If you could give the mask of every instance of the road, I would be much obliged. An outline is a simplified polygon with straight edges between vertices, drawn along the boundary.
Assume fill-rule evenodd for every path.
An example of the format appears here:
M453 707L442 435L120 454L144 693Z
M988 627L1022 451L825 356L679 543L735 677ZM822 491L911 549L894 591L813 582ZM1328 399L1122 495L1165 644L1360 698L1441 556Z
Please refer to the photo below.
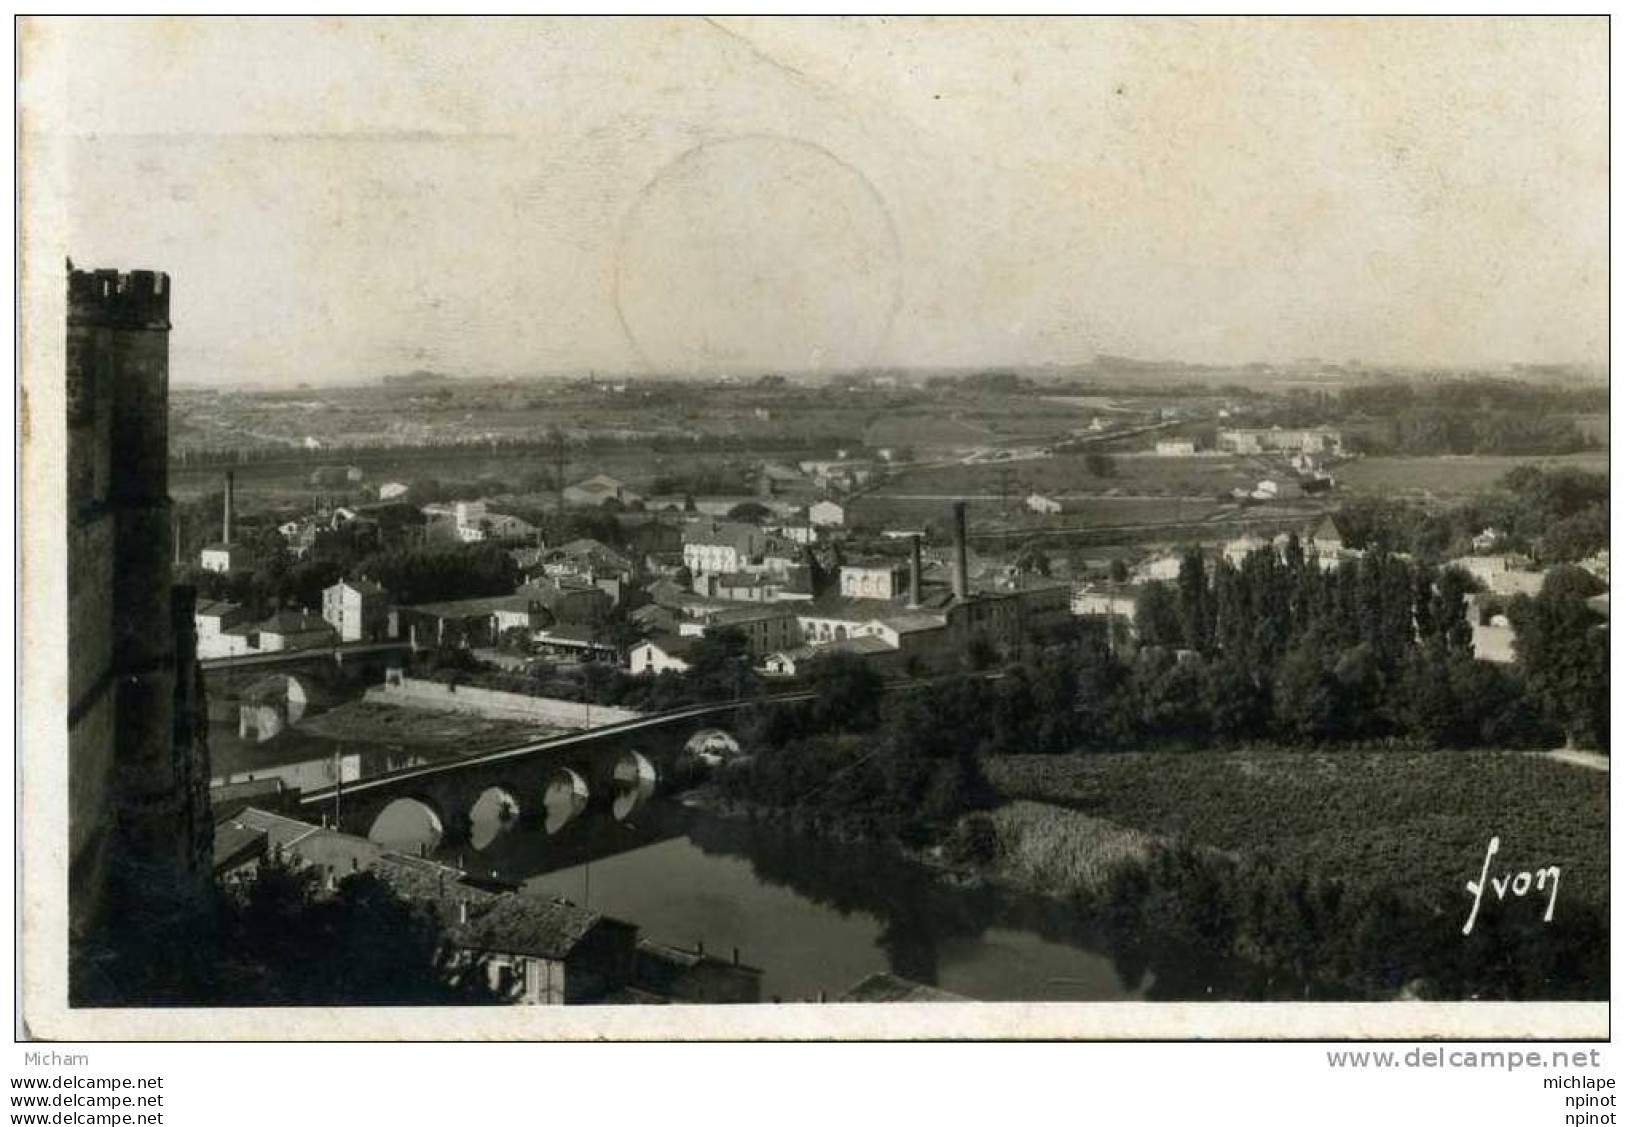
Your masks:
M206 673L211 671L292 664L320 657L341 659L350 656L363 656L367 654L410 650L413 646L408 640L370 643L352 643L335 646L310 647L200 660L198 665Z

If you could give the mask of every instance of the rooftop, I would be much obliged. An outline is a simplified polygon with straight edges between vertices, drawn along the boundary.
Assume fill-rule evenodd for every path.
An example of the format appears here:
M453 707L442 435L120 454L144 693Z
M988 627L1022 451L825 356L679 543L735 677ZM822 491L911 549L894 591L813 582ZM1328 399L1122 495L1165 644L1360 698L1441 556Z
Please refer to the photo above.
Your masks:
M471 949L560 960L567 958L592 930L606 921L598 913L563 902L517 894L502 896L457 930L457 945ZM619 926L630 926L614 921L608 921Z
M465 618L487 615L502 611L522 612L528 610L531 602L535 600L535 596L516 592L507 595L491 596L415 605L407 609L443 618Z
M303 611L283 610L272 615L261 622L257 628L263 633L286 634L311 632L331 629L330 624L319 615Z
M646 637L639 645L650 644L669 656L682 656L693 650L701 641L701 635L677 635L666 633L658 633Z
M886 972L877 972L865 978L840 998L842 1002L966 1002L973 1000L964 996L932 986L920 983Z

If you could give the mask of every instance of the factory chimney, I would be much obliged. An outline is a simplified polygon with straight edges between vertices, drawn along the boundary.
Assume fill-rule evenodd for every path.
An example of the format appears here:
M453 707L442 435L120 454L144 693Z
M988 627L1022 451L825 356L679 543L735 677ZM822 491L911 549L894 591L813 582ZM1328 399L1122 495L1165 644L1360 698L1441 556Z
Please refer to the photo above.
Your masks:
M230 545L233 541L234 501L234 472L228 469L225 474L225 487L223 507L223 525L222 544Z
M953 591L956 599L962 601L969 598L969 586L966 502L960 501L954 503L953 513L954 547L953 570Z
M910 537L909 604L909 608L919 608L923 601L922 578L921 539L917 533Z

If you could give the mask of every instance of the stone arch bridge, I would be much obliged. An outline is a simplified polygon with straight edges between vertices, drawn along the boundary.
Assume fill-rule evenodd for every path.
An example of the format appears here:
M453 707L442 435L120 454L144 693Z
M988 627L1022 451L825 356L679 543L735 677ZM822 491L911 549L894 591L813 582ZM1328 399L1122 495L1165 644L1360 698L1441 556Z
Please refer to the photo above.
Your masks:
M810 691L685 707L583 731L559 735L444 762L429 764L303 793L298 801L304 820L324 821L352 834L367 835L382 812L399 798L419 802L454 840L467 834L474 805L492 788L513 796L522 811L540 810L549 786L566 785L586 802L602 803L614 797L617 786L666 778L688 754L739 748L731 732L739 712L754 708L795 703L814 699Z

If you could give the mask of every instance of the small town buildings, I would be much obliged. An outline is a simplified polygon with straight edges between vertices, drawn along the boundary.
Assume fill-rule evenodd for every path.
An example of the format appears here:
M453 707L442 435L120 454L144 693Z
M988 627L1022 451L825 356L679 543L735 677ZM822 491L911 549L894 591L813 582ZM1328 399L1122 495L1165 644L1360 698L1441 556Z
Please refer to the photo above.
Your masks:
M257 651L257 638L251 626L246 608L227 601L204 600L196 604L194 611L194 620L197 642L197 657L202 660L241 656Z
M390 632L390 595L383 587L364 579L344 579L324 590L322 616L334 629L340 642L374 642L386 639Z
M759 668L763 674L773 677L793 677L805 675L816 661L838 654L850 654L882 667L894 664L901 658L901 651L896 644L876 635L861 635L819 645L808 644L767 654Z
M1137 592L1133 587L1123 584L1100 583L1096 584L1079 584L1073 588L1070 608L1073 615L1086 618L1102 618L1134 623L1137 606Z
M707 609L694 620L680 624L680 635L698 636L720 629L734 629L744 635L752 655L759 657L776 650L795 646L802 640L797 608L800 604L741 605Z
M410 491L410 486L400 482L392 481L381 484L378 489L378 496L381 501L397 500L406 496Z
M1218 448L1226 452L1248 455L1297 452L1326 455L1341 455L1342 441L1340 432L1326 428L1303 428L1287 429L1273 427L1220 430L1217 437Z
M1065 624L1071 617L1072 586L1070 581L1031 573L1017 573L1000 581L991 592L984 592L984 597L989 594L1014 600L1018 610L1021 631L1043 630Z
M1135 576L1142 582L1166 582L1178 579L1182 563L1182 556L1177 553L1165 553L1142 562L1134 570Z
M1523 594L1531 596L1538 595L1544 583L1545 572L1529 568L1527 558L1516 554L1469 555L1452 560L1449 565L1466 572L1491 593L1504 596Z
M771 539L764 529L748 523L733 521L701 520L686 526L683 533L683 563L697 576L712 573L731 573L766 570L764 561Z
M1328 516L1314 528L1309 537L1307 549L1323 559L1336 559L1345 551L1344 536L1334 517Z
M624 507L640 500L641 496L628 488L623 482L606 474L598 474L566 486L561 493L565 504L589 507L600 507L611 501Z
M862 980L837 1000L844 1003L954 1003L972 1001L969 997L885 972L875 972Z
M845 524L845 509L840 503L827 498L811 504L808 509L808 520L811 525L818 528L839 527Z
M676 634L682 618L681 614L671 608L656 602L652 602L628 612L627 618L630 623L649 635L664 634Z
M1162 457L1185 457L1194 456L1197 452L1195 441L1187 439L1166 439L1155 442L1155 455Z
M812 491L816 488L811 478L798 467L776 462L769 462L762 465L757 474L758 489L762 496L767 497L789 494L802 494Z
M1472 631L1473 656L1479 660L1500 664L1512 664L1516 663L1515 632L1502 608L1502 600L1481 592L1470 592L1465 599L1465 614Z
M541 654L559 660L581 662L606 662L618 664L624 661L626 655L603 635L599 627L587 624L560 623L534 631L531 644Z
M904 561L881 557L842 564L839 575L839 593L844 597L889 600L898 600L908 595L909 567Z
M202 570L218 573L225 573L249 569L252 561L246 545L234 543L215 543L204 546L200 552L199 565Z
M723 600L745 602L776 602L785 583L783 577L764 572L703 573L695 577L695 588L701 593Z
M515 592L516 596L539 602L552 623L581 624L604 620L615 604L614 596L596 584L574 576L543 577L525 583Z
M515 593L508 595L483 597L408 606L398 608L400 630L417 645L428 645L446 648L477 648L495 646L507 630L521 629L531 634L545 626L544 608L534 595Z
M767 531L773 535L800 546L814 545L817 539L817 529L809 522L786 522L767 525Z
M453 945L469 960L485 968L490 986L505 1000L517 1004L574 1004L599 1000L635 981L639 931L634 925L561 901L519 893L499 896L477 912L464 908L452 936Z
M488 512L470 524L459 523L456 527L458 538L467 544L489 540L518 540L533 537L537 534L537 527L517 516Z
M1239 568L1252 553L1263 550L1273 550L1272 543L1253 533L1245 533L1240 537L1226 543L1222 552L1224 560L1231 565Z
M825 460L802 461L798 465L799 469L811 478L818 488L848 492L872 481L878 472L877 467L870 461L841 458L833 461Z
M598 540L591 538L579 538L547 550L543 558L542 572L549 577L574 576L596 581L600 578L613 577L629 580L635 576L635 566L629 558Z
M1032 512L1044 515L1056 515L1062 513L1064 506L1060 500L1035 492L1029 495L1025 501L1026 508Z
M282 610L257 624L258 650L264 652L295 650L329 646L337 640L333 627L322 617L302 610Z
M364 478L364 471L359 467L351 465L347 466L320 466L309 475L308 482L312 487L325 488L339 488L360 483Z
M664 672L685 673L690 667L687 656L699 641L699 636L679 636L675 634L659 634L647 638L633 646L629 652L628 667L633 674L648 674L657 675Z
M217 821L214 834L216 866L225 880L244 880L266 859L274 857L318 875L318 895L330 895L344 879L363 873L386 884L397 896L426 906L440 919L453 953L449 971L455 975L477 967L500 999L512 1004L578 1004L622 998L651 1001L677 999L701 1002L754 999L759 992L760 970L693 953L689 958L671 958L673 948L643 940L636 925L557 899L472 881L460 868L390 850L369 840L248 806Z

